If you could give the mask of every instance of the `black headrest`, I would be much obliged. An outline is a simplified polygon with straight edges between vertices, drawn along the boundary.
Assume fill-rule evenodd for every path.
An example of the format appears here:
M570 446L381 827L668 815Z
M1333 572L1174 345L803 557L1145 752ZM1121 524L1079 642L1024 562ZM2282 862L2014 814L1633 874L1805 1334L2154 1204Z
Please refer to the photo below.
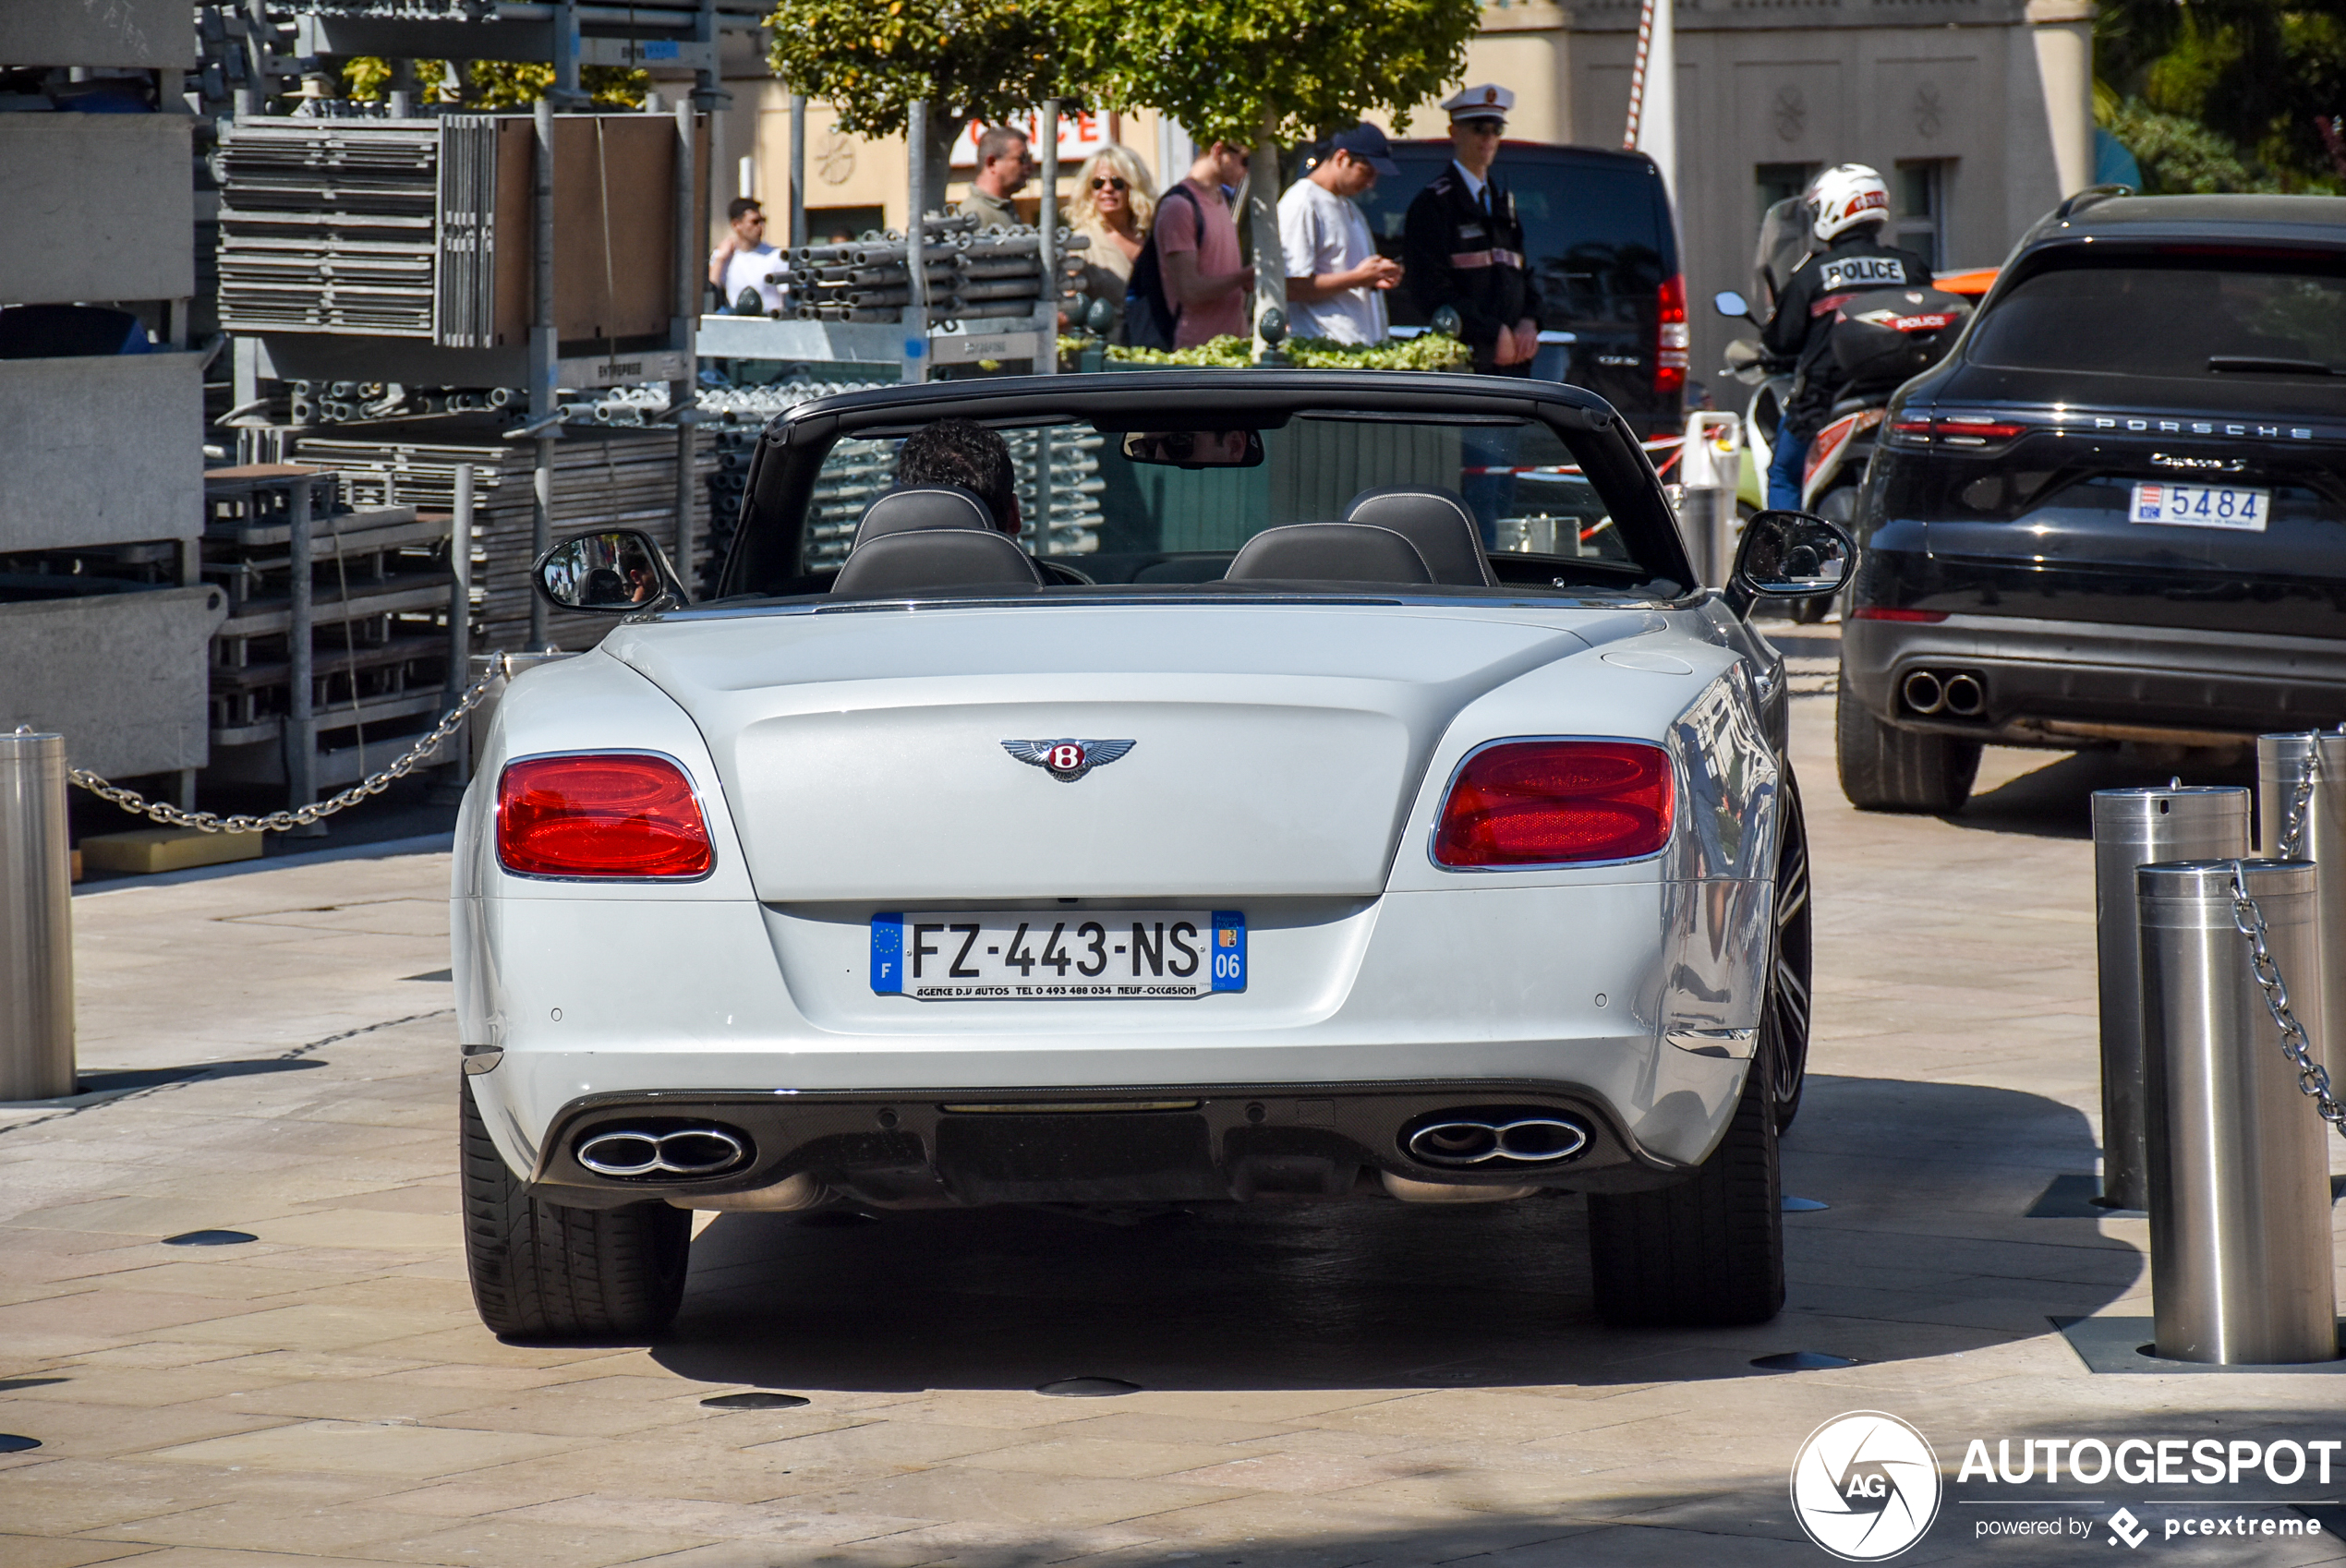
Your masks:
M1345 512L1345 521L1387 528L1407 537L1424 558L1437 584L1493 586L1497 584L1483 549L1478 522L1460 495L1439 487L1389 487L1366 489L1354 497Z
M882 494L869 504L858 523L854 542L857 547L880 537L905 532L946 529L998 531L996 522L984 501L973 492L957 486L938 484L901 488Z
M885 535L855 545L830 588L833 595L877 595L929 589L1000 585L1039 586L1043 581L1029 555L1000 532L945 525Z
M1226 580L1296 579L1405 585L1432 585L1435 580L1421 555L1407 537L1390 529L1351 523L1310 523L1271 528L1254 536L1240 549L1225 574Z

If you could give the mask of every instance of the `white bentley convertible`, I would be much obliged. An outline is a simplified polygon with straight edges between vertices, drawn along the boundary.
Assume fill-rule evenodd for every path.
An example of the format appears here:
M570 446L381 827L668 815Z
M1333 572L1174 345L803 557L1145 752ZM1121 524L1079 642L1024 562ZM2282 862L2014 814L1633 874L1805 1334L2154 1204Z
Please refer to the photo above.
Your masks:
M1725 593L1698 586L1652 466L1605 404L1562 384L1469 377L1261 370L1006 379L840 395L798 407L764 434L718 597L691 605L650 538L617 530L569 540L539 563L538 587L560 605L619 617L598 649L524 674L502 699L460 820L453 891L469 1260L481 1315L503 1334L649 1334L679 1308L692 1211L1335 1200L1448 1203L1587 1197L1599 1310L1617 1323L1733 1323L1767 1319L1783 1301L1776 1138L1798 1104L1808 1028L1806 840L1785 753L1783 664L1744 618L1757 597L1828 591L1855 563L1837 527L1794 513L1754 519ZM1012 459L1022 496L910 473L899 447L947 419Z

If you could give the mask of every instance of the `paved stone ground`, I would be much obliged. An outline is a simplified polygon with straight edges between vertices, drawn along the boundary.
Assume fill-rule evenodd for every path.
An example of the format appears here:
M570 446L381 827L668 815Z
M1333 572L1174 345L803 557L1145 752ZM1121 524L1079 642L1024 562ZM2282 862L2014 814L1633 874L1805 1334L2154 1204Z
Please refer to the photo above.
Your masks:
M442 855L341 861L90 893L76 900L83 1062L92 1068L211 1070L70 1114L0 1112L0 1427L43 1445L0 1459L0 1568L57 1568L139 1558L146 1568L268 1568L365 1563L769 1568L805 1563L1550 1564L1819 1563L1785 1501L1790 1460L1816 1424L1852 1408L1894 1412L1931 1437L1950 1481L1938 1526L1905 1562L2055 1562L2110 1553L2098 1522L2122 1502L2147 1520L2346 1494L2346 1472L2330 1487L2034 1489L2063 1507L1981 1507L2024 1489L1953 1479L1968 1439L2340 1436L2342 1381L2316 1375L2094 1376L2048 1319L2148 1313L2143 1222L2023 1217L2056 1176L2095 1169L2097 1102L2087 790L2158 778L2117 760L1991 752L1976 802L1953 821L1860 817L1840 802L1830 766L1831 698L1803 697L1796 715L1818 859L1820 1029L1808 1105L1784 1151L1788 1190L1832 1205L1787 1218L1791 1306L1773 1324L1739 1332L1619 1334L1590 1318L1577 1200L1441 1212L1385 1203L1228 1211L1130 1227L1025 1210L822 1224L784 1216L723 1216L701 1230L684 1317L657 1346L501 1345L473 1318L458 1249ZM2336 1509L2316 1539L2149 1542L2166 1561L2275 1564L2340 1561ZM1976 1538L1979 1521L2057 1515L2097 1522L2069 1542ZM1040 1397L1032 1385L1074 1373L1121 1376L1144 1391L1104 1401ZM713 1411L702 1398L750 1387L804 1394L802 1409ZM1843 1370L1765 1372L1753 1357L1804 1348L1858 1358ZM251 1245L181 1248L161 1238L216 1225L254 1232Z

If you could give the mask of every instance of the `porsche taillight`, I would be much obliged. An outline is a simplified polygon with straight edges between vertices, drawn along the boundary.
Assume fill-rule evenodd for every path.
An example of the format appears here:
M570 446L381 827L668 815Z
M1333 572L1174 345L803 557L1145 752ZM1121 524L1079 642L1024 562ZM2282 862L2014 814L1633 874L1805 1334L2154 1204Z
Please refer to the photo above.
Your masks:
M1659 851L1670 838L1674 816L1674 777L1668 754L1660 747L1639 742L1540 740L1493 743L1475 753L1459 768L1442 808L1433 845L1433 860L1447 868L1480 868L1563 864L1634 859Z
M1658 396L1677 396L1683 392L1688 372L1690 344L1683 274L1673 273L1663 280L1658 292L1658 322L1654 366L1653 390Z
M683 878L705 875L713 866L712 844L690 781L679 766L663 755L611 753L533 757L508 764L499 779L496 835L500 864L519 874L572 878Z

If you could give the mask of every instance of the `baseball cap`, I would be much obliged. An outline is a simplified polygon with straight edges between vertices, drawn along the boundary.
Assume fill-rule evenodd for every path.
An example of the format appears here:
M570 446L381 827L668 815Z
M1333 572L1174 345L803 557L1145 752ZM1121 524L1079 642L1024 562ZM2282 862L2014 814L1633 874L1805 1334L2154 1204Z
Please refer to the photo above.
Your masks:
M1398 165L1390 155L1390 146L1385 134L1375 126L1364 123L1336 133L1331 139L1332 150L1348 152L1365 161L1380 176L1399 175Z

